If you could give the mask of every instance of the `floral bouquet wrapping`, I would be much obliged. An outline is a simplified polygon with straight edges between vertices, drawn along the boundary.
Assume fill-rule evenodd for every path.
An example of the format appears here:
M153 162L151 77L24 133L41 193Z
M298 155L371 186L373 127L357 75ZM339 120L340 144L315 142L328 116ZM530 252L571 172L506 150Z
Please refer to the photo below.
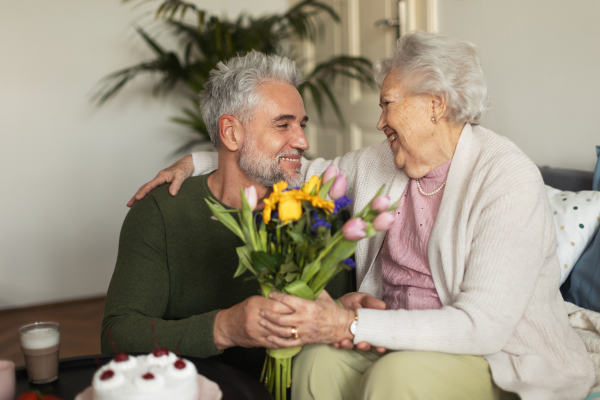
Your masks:
M393 210L397 204L391 205L389 197L380 196L383 186L369 205L345 223L339 212L353 202L346 194L346 179L344 173L332 164L321 177L313 176L299 188L289 189L287 183L283 181L274 185L271 195L264 200L264 209L261 214L252 212L257 204L257 195L254 187L247 188L242 191L242 210L228 210L211 198L206 200L215 217L240 238L246 245L237 248L239 265L234 278L249 270L254 276L249 278L258 280L262 295L266 297L271 291L275 290L313 301L334 276L342 270L354 268L355 264L351 257L355 252L357 240L375 235L376 231L388 230L393 222ZM286 389L291 385L291 358L301 351L301 347L283 349L268 349L261 379L277 400L286 398ZM237 219L231 214L237 214Z

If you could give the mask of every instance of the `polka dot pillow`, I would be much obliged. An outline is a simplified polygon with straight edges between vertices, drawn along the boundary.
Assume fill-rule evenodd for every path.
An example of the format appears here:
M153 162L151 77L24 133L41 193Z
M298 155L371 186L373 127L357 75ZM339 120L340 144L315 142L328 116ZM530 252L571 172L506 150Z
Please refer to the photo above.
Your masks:
M561 285L566 280L576 262L590 242L600 225L600 191L584 191L576 192L562 191L546 185L546 189L553 214L557 233L557 254L561 268Z

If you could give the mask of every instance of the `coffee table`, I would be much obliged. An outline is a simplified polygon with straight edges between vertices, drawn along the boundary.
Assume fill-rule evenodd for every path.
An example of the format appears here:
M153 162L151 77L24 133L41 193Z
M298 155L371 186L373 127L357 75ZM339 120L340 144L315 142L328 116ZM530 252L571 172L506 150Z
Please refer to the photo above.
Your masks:
M61 359L59 363L59 379L51 384L41 385L29 384L25 367L17 367L16 372L16 393L20 394L28 390L38 390L43 393L52 394L64 400L73 400L76 395L84 391L91 383L93 374L99 368L98 362L103 365L109 362L114 357L110 355L91 355L85 356ZM223 400L272 400L271 396L262 384L230 366L215 361L192 357L184 357L189 361L193 362L198 370L198 373L215 382L219 385L223 395Z

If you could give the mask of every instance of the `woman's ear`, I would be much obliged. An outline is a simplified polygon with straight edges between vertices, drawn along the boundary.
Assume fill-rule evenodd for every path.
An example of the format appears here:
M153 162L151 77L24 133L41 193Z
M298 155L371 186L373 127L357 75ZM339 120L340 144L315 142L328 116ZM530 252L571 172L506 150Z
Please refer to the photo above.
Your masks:
M435 94L431 95L432 113L436 120L443 118L446 114L448 106L445 94L440 92L439 94Z
M243 142L244 134L244 130L243 126L237 118L231 115L223 114L219 119L218 123L219 133L222 145L226 147L230 151L234 152L240 149Z

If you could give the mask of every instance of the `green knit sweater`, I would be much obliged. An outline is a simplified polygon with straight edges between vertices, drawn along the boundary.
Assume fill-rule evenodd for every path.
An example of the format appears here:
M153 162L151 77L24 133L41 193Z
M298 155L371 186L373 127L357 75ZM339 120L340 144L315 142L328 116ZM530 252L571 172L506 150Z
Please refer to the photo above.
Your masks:
M214 220L204 198L215 197L208 188L207 175L187 179L176 197L168 194L168 185L161 186L133 205L125 219L121 232L117 261L108 291L102 329L102 353L114 352L107 334L110 329L119 351L147 353L154 349L149 321L154 321L158 344L187 356L208 357L222 354L214 344L213 333L214 320L218 311L230 307L259 292L257 281L244 281L243 277L232 279L239 261L235 249L243 242L215 219ZM220 360L257 374L261 371L264 349L227 349ZM351 274L342 272L326 288L334 299L351 290Z

